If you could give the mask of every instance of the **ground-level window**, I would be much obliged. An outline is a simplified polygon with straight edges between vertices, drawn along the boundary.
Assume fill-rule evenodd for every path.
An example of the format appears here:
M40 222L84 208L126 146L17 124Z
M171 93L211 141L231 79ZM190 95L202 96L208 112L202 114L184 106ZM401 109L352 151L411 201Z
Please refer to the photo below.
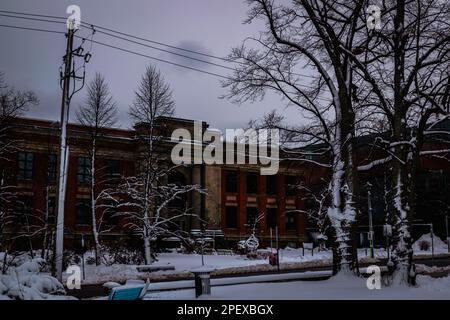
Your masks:
M226 224L226 228L237 228L238 226L237 211L237 207L235 206L226 206L225 219Z
M55 217L56 202L54 197L49 197L47 206L48 214L47 222L50 224L54 224L56 220Z
M294 231L298 228L296 228L296 224L295 213L291 212L286 212L285 215L285 220L286 230L289 231Z
M119 223L119 217L117 209L117 203L114 201L106 201L106 202L102 204L103 212L103 222L107 225L113 226L117 226Z
M31 180L33 177L34 157L34 154L29 152L20 152L18 153L17 166L17 176L18 180Z
M91 223L91 209L90 200L77 200L76 205L76 224L79 225L90 225Z
M267 228L270 229L270 228L275 229L275 228L277 225L277 208L267 208Z
M26 225L31 225L33 216L32 217L33 211L33 200L32 196L25 195L21 195L16 198L18 199L17 200L15 210L16 218L15 222L19 224Z
M257 218L257 208L255 207L247 207L247 215L246 220L247 228L253 228Z

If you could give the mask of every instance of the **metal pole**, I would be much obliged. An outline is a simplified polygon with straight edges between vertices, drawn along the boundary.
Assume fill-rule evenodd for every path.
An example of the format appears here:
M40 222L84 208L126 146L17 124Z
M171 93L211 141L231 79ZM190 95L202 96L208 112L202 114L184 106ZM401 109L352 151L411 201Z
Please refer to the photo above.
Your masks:
M270 227L270 242L271 254L273 249L272 232L272 227Z
M81 242L82 246L82 268L83 276L83 280L85 280L85 260L84 256L85 250L84 235L82 234Z
M276 243L277 259L277 271L280 272L280 264L279 247L279 239L278 226L276 226Z
M448 251L450 254L450 243L449 230L449 226L448 222L449 216L446 216L446 237L447 241Z
M433 225L434 224L430 223L431 240L432 258L432 266L434 266L434 238Z
M367 184L368 188L368 206L369 226L369 233L370 253L370 257L373 258L374 258L374 244L373 239L374 235L373 228L372 209L371 198L371 192L370 187L371 189L371 184L369 183Z

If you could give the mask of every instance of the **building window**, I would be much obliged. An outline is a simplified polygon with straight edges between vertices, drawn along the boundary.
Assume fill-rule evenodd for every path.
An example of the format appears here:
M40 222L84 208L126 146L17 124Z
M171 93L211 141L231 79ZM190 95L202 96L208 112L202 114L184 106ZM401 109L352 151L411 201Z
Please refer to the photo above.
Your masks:
M48 214L47 223L50 224L54 224L56 220L55 217L55 212L56 206L55 199L56 198L52 197L48 199L47 210L48 210Z
M268 208L267 211L267 228L270 229L270 228L275 229L275 228L277 225L277 208Z
M19 196L17 199L16 208L15 213L16 211L16 223L25 225L29 225L32 223L33 203L33 198L30 196Z
M91 178L90 174L91 170L91 159L86 157L79 157L78 159L77 174L77 182L81 184L86 184L90 182Z
M56 180L57 172L57 155L53 154L49 154L48 157L48 180L50 181L54 181Z
M31 180L33 177L34 155L33 153L25 152L20 152L18 153L17 174L17 178L20 180Z
M286 196L295 196L298 186L297 177L293 176L285 176L285 192Z
M231 193L237 193L238 188L237 187L237 172L235 171L227 171L225 172L226 188L226 192Z
M246 176L246 193L249 194L257 194L258 188L258 177L257 173L249 172Z
M90 201L88 200L78 200L76 204L76 224L79 225L90 225L92 220L91 216L91 212Z
M247 215L246 220L247 228L253 228L257 218L257 208L255 207L247 207Z
M103 206L104 206L104 212L103 219L105 224L108 225L113 226L117 226L119 223L119 219L117 211L117 206L115 201L106 201Z
M296 231L296 223L295 214L291 212L287 212L286 214L285 212L285 220L286 230L289 231Z
M277 193L277 176L275 175L270 175L266 176L266 193L269 195L276 195Z
M226 228L237 228L238 224L237 213L237 207L235 206L227 206L226 209L226 218L225 216L226 224Z
M106 178L108 182L113 183L117 182L119 179L121 175L120 166L120 161L118 160L107 160L106 163Z

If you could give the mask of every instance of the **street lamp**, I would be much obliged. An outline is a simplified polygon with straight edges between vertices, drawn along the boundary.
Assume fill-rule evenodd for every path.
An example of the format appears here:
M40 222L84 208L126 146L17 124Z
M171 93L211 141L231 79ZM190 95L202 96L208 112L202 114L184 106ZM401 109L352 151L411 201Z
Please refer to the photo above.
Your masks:
M374 258L374 237L373 224L372 213L371 194L371 188L372 186L369 181L367 184L368 194L368 209L369 225L369 229L368 238L370 246L370 257L373 258Z
M448 219L449 221L449 216L447 216L449 215L445 216L446 222L445 220L446 224L445 222L446 228L446 235L447 241L448 253L450 253L450 245L449 228L449 224Z

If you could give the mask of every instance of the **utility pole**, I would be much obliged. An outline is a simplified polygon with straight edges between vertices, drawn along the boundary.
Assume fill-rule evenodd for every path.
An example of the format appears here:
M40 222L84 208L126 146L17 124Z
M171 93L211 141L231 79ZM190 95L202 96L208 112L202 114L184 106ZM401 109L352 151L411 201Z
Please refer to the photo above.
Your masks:
M64 228L65 197L66 185L66 180L68 161L67 130L67 124L69 115L70 97L70 82L72 75L72 59L74 34L75 30L73 28L69 28L66 35L67 39L67 44L66 53L64 57L64 61L65 67L63 77L63 90L61 108L60 135L59 175L57 189L57 218L56 233L55 256L56 278L60 281L62 281Z
M370 247L370 257L373 258L374 258L374 241L373 243L374 237L373 224L372 213L371 194L371 185L368 181L367 185L368 191L368 207L369 227L369 231L368 236Z

